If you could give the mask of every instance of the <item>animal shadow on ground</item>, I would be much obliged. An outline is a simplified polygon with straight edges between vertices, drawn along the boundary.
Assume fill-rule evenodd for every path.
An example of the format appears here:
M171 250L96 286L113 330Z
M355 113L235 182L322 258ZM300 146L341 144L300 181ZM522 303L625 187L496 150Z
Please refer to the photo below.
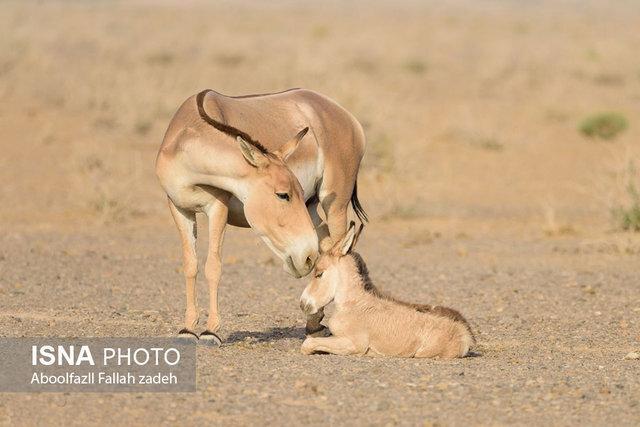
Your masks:
M298 339L303 340L305 337L305 333L304 328L291 326L289 327L274 327L264 331L239 331L231 333L225 341L228 344L244 341L249 338L256 342L269 342L288 339Z

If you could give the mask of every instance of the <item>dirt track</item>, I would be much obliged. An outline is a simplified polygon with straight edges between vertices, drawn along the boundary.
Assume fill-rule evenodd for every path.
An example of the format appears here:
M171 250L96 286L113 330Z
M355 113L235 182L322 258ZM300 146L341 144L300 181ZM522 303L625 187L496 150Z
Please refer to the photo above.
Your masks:
M4 422L37 425L44 419L59 424L143 422L147 424L175 422L253 424L276 423L437 424L441 425L536 424L636 425L640 417L640 362L622 358L637 347L640 336L637 257L640 241L614 235L596 239L576 238L549 239L443 235L435 237L418 224L397 224L369 228L360 246L378 286L406 299L451 305L460 309L470 320L478 336L477 357L451 361L407 360L366 357L304 356L300 354L303 320L296 303L304 282L289 279L269 253L250 232L234 230L228 234L221 297L224 347L217 350L199 348L197 393L191 394L86 394L4 395L0 408ZM173 334L180 325L183 301L177 237L170 227L113 229L99 232L48 231L3 233L0 239L3 286L0 296L0 333L4 336L159 336ZM200 304L206 306L205 285L201 282ZM246 259L258 259L257 266Z

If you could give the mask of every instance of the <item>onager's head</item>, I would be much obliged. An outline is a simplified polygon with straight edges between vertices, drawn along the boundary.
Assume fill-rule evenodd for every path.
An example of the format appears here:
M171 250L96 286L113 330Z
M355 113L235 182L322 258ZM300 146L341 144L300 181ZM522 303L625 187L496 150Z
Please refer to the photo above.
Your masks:
M333 246L329 251L322 253L316 264L313 272L314 276L303 292L300 302L300 307L305 314L314 314L334 300L337 291L345 279L348 279L349 269L353 264L344 258L353 250L363 228L362 223L356 231L355 223L352 221L348 230L344 237Z
M305 276L313 269L318 257L318 238L306 207L302 187L295 176L284 162L295 150L309 128L305 128L277 151L270 153L260 146L248 143L241 136L237 137L243 156L253 168L247 178L246 198L243 200L245 217L250 225L266 243L284 262L284 269L290 274L298 278Z

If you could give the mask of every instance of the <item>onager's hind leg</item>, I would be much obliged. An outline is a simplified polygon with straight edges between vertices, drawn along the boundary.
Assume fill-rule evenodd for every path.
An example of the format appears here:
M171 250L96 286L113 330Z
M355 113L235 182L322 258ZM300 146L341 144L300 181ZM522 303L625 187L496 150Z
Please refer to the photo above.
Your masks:
M217 346L221 345L221 341L215 332L217 332L220 326L220 318L218 312L218 286L220 281L222 269L221 256L221 251L226 223L228 218L228 202L230 195L220 190L213 191L209 191L214 195L215 199L207 207L206 212L208 219L208 225L209 239L208 254L205 266L205 274L209 287L210 306L207 324L207 329L200 335L200 339L208 345Z
M171 200L169 200L169 207L181 237L183 256L183 269L186 285L186 305L184 329L179 332L179 335L192 336L198 337L195 331L198 321L199 316L197 304L196 287L196 278L198 270L198 264L196 250L196 242L197 234L195 213L184 210L175 206Z
M327 225L320 216L318 212L318 201L308 204L308 210L313 224L317 233L321 247L322 247L322 243L325 239L329 239L329 233ZM307 335L314 336L318 336L325 335L326 329L321 323L324 317L324 308L320 308L316 313L307 316L305 331Z
M333 337L318 338L310 337L306 338L302 345L301 350L302 353L308 355L318 352L322 352L341 355L364 354L368 347L363 343L355 341L349 338L331 336Z

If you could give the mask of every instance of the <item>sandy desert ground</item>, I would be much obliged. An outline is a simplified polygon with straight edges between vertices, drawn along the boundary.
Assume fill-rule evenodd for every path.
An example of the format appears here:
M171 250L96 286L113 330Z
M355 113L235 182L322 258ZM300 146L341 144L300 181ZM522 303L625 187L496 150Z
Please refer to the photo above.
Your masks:
M625 230L617 212L633 213L640 181L640 62L638 58L640 7L633 2L562 1L342 2L35 2L0 3L0 334L4 336L167 336L180 328L184 300L178 238L153 171L154 156L173 112L185 98L208 86L226 94L271 92L292 87L308 87L331 96L356 115L365 128L369 144L358 182L362 201L372 219L359 246L377 285L404 299L455 306L467 316L478 337L477 357L445 361L300 355L304 323L297 302L306 280L288 278L275 258L249 230L232 229L227 233L220 298L223 348L198 350L198 392L191 394L2 394L0 420L5 425L169 424L454 425L637 425L640 421L640 361L624 359L629 352L640 352L640 235ZM611 140L586 137L579 129L590 115L610 112L625 118L628 127ZM206 287L200 279L200 302L206 307Z

